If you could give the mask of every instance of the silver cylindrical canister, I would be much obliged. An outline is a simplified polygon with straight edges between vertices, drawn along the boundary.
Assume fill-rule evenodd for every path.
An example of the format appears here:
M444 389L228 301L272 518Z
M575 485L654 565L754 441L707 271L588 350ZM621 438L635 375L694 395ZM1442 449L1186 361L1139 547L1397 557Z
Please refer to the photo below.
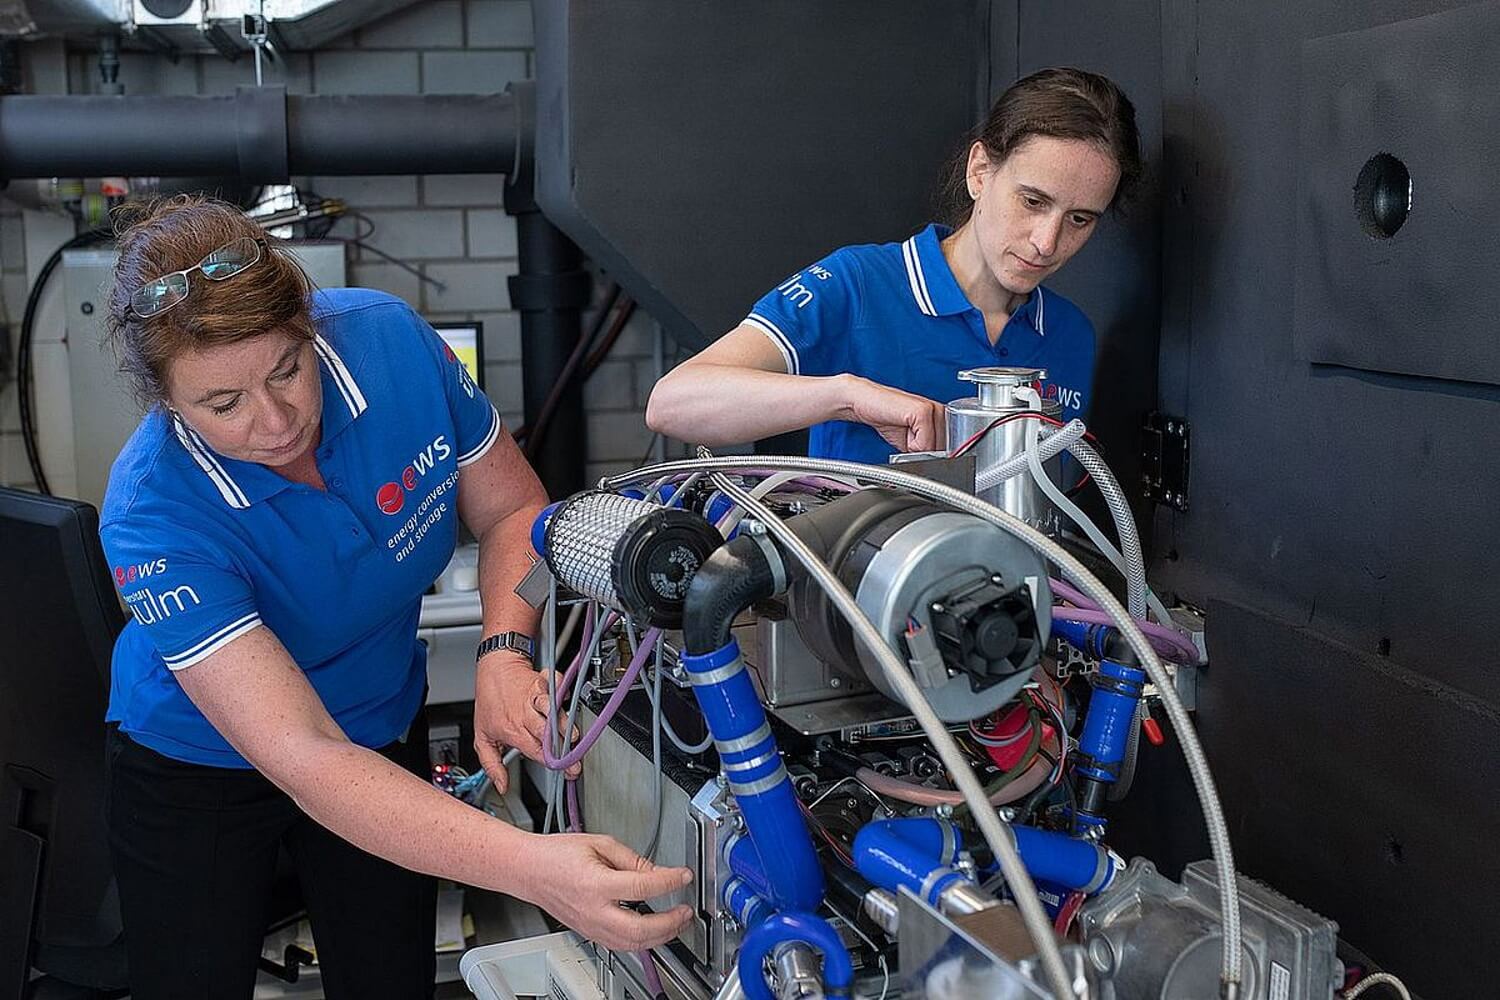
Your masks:
M1024 453L1029 419L1012 419L986 430L1007 416L1038 408L1021 390L1038 389L1046 377L1045 369L1014 367L986 367L961 371L958 378L977 384L977 396L947 403L947 438L950 449L955 449L975 435L984 434L973 448L977 473ZM1052 535L1059 529L1059 514L1030 474L1023 473L978 494L979 498ZM1060 483L1062 459L1056 456L1043 465L1052 482ZM1040 411L1051 417L1060 418L1061 406L1056 400L1042 400Z
M576 495L545 510L533 530L533 541L559 581L576 592L655 626L680 628L684 598L693 575L723 539L700 515L606 492L592 491Z

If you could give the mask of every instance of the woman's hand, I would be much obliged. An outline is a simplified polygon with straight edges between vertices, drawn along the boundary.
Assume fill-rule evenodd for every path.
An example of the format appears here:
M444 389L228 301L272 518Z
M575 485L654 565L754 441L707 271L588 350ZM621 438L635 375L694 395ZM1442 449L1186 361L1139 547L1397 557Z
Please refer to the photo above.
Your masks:
M946 411L944 405L927 398L882 385L858 376L846 375L846 415L839 418L870 425L891 445L903 453L940 450L946 448Z
M481 659L476 668L474 746L480 762L498 791L503 793L508 788L508 773L501 761L506 747L514 747L530 759L540 762L547 715L546 675L535 672L526 656L506 650L500 650ZM577 777L582 765L574 765L564 773L569 777ZM559 712L559 727L568 724Z
M525 881L516 894L538 905L582 935L614 950L636 950L662 944L679 934L694 914L692 907L680 904L660 913L643 914L621 905L676 893L692 882L690 869L658 867L611 837L585 834L553 834L533 837L533 847L522 866Z

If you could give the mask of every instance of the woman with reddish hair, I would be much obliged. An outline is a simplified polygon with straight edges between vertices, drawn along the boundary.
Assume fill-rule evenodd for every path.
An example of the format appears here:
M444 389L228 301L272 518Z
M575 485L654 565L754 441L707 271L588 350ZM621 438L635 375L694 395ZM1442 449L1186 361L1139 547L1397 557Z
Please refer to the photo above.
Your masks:
M647 916L619 905L679 891L691 877L686 869L659 869L609 837L525 833L432 787L427 755L425 651L416 634L421 597L452 557L460 519L477 539L485 636L476 667L476 748L489 774L504 785L500 753L508 745L539 758L546 695L530 659L537 614L512 592L529 565L528 529L547 498L493 406L428 325L398 298L360 289L313 290L290 252L237 210L215 200L182 197L145 208L121 235L108 321L122 371L148 410L112 469L100 521L103 544L131 618L115 645L110 706L108 822L136 999L250 997L279 848L295 861L316 939L323 984L329 998L426 997L433 995L435 875L527 899L611 948L640 948L673 938L692 913L685 905Z

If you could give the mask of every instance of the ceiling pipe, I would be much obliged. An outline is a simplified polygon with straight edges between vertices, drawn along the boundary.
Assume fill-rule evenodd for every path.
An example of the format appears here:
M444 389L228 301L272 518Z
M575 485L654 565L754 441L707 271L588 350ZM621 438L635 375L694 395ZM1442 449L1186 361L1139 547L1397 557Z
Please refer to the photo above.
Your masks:
M534 89L525 81L493 95L366 96L288 95L283 86L241 87L231 96L0 96L0 178L127 176L223 176L258 184L286 183L294 176L502 173L508 176L506 209L518 218L518 275L510 281L511 306L519 312L522 340L525 420L535 428L543 400L581 334L581 311L588 301L590 280L576 245L542 216L532 196L534 115ZM535 464L551 496L565 496L582 488L586 446L581 387L565 392Z
M520 124L514 94L468 95L290 95L281 86L243 87L227 96L63 96L17 95L0 97L0 177L7 179L64 176L237 176L250 183L285 183L293 174L317 176L515 172Z

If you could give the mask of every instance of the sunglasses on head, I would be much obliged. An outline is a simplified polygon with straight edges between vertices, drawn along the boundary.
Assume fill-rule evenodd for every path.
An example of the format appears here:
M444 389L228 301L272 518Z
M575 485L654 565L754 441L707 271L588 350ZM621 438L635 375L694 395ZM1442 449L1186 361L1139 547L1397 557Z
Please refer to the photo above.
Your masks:
M209 281L224 281L242 273L260 260L265 244L264 240L250 237L240 237L211 252L196 265L158 277L141 286L131 295L131 311L141 319L148 319L161 314L186 299L190 290L189 275L197 270Z

